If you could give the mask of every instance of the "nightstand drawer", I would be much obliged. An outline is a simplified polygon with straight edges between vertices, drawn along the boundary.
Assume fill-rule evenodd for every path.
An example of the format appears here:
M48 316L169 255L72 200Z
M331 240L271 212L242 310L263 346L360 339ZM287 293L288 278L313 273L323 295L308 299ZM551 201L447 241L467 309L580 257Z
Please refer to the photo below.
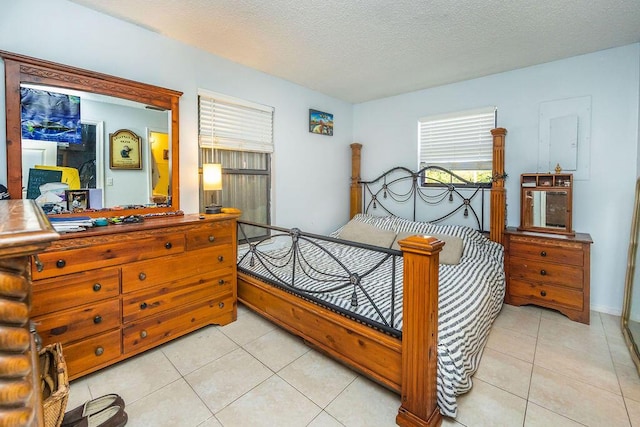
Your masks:
M63 350L69 373L69 377L74 377L79 374L89 370L95 370L96 366L107 364L110 361L119 358L121 354L121 331L118 329L113 331L86 339L69 345L63 345Z
M181 306L233 294L233 287L234 281L232 267L225 270L210 272L205 274L193 276L186 279L165 284L157 287L147 288L141 291L131 293L123 295L123 322L131 322L152 315Z
M120 322L120 303L119 299L116 298L102 302L95 303L78 307L74 309L57 312L47 315L33 318L37 330L41 337L45 345L55 342L68 343L89 336L94 335L119 326Z
M554 307L558 305L573 309L579 310L583 310L583 292L577 290L542 284L529 283L511 278L508 291L510 296L530 299L532 303Z
M33 282L32 317L71 308L77 306L80 300L84 305L105 299L118 296L120 292L120 269L116 267L88 271L80 273L71 274L62 278L46 279Z
M581 245L559 246L559 244L543 244L533 241L519 242L517 237L511 237L511 241L509 247L510 255L514 257L520 257L534 259L540 261L544 261L579 266L583 266L583 255Z
M224 298L216 299L170 311L163 314L130 324L123 329L123 339L124 353L138 352L175 338L189 331L197 329L205 325L216 323L215 317L220 316L224 313L233 312L235 300L232 295Z
M511 256L509 262L509 273L510 279L518 279L522 280L555 284L582 289L583 285L584 272L582 268L569 266L560 264L554 264L546 262L541 262L530 259Z

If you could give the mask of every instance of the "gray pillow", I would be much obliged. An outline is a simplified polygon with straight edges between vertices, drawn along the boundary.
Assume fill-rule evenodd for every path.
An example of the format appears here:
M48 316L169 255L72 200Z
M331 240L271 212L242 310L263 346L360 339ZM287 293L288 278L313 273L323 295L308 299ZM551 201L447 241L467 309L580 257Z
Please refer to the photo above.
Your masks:
M454 265L459 264L463 252L464 246L463 240L460 237L433 233L429 235L437 238L445 243L443 248L439 255L439 263L442 264ZM390 248L400 250L400 247L397 242L411 236L421 234L414 232L399 232Z
M357 221L350 221L343 227L338 236L338 238L381 247L389 248L393 242L396 236L395 232L390 230L385 230L375 226Z

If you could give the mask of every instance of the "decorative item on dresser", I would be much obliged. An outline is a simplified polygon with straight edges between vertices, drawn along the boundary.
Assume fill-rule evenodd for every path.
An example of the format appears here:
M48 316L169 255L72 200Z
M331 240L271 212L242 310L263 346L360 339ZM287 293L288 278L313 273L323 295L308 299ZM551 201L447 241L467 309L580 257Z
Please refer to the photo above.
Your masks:
M43 426L42 397L40 391L40 384L38 362L38 352L29 328L31 284L29 270L29 257L42 251L59 237L47 221L43 213L32 200L2 200L0 204L0 304L2 308L0 318L0 381L2 385L0 392L0 426Z
M505 232L505 266L506 284L505 303L516 305L533 304L557 310L564 314L572 320L588 324L590 320L590 255L591 235L584 233L577 233L573 236L561 234L540 233L520 231L510 227Z
M33 292L33 317L44 344L62 342L70 380L105 367L209 324L228 324L237 318L235 254L237 250L236 225L238 214L188 215L148 219L141 223L114 225L99 227L79 233L65 234L32 264Z

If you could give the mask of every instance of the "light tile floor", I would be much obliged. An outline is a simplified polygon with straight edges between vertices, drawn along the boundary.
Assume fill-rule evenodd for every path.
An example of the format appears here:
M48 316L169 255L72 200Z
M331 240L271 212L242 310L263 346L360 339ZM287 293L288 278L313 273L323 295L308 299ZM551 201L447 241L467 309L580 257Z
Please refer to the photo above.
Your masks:
M121 394L127 405L128 426L162 427L327 426L393 426L399 403L398 396L304 345L301 341L241 306L238 321L223 327L208 327L101 371L72 382L68 410L89 399L113 392ZM456 419L444 418L443 426L640 426L640 379L627 350L620 329L620 318L592 311L590 326L572 322L557 312L534 307L516 307L505 305L493 327L471 391L459 398L459 411Z

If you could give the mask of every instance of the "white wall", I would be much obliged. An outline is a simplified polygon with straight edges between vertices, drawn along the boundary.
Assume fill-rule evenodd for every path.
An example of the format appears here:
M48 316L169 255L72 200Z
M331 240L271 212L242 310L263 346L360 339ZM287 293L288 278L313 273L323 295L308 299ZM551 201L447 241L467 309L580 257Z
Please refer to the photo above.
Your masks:
M591 307L595 310L619 314L621 312L635 180L637 174L639 105L640 43L430 89L360 104L354 106L354 140L363 142L363 176L399 164L416 169L417 121L419 117L492 105L498 106L498 126L507 128L506 154L508 225L519 226L519 174L527 172L535 172L537 167L539 122L538 118L540 102L577 97L590 96L592 101L590 169L590 179L575 182L573 218L575 231L590 233L594 242L591 253Z
M0 14L0 49L160 86L184 92L180 102L180 206L186 213L198 211L197 148L197 89L201 88L275 107L274 126L275 154L273 164L273 180L275 223L287 227L297 227L319 233L328 232L348 219L350 164L349 146L352 136L352 105L289 82L231 62L167 38L161 35L93 11L65 0L21 0L3 2ZM334 113L335 122L334 135L330 137L308 133L308 108ZM0 183L6 184L6 137L4 107L0 112ZM4 106L4 85L0 85L0 103ZM4 80L4 66L0 78Z

